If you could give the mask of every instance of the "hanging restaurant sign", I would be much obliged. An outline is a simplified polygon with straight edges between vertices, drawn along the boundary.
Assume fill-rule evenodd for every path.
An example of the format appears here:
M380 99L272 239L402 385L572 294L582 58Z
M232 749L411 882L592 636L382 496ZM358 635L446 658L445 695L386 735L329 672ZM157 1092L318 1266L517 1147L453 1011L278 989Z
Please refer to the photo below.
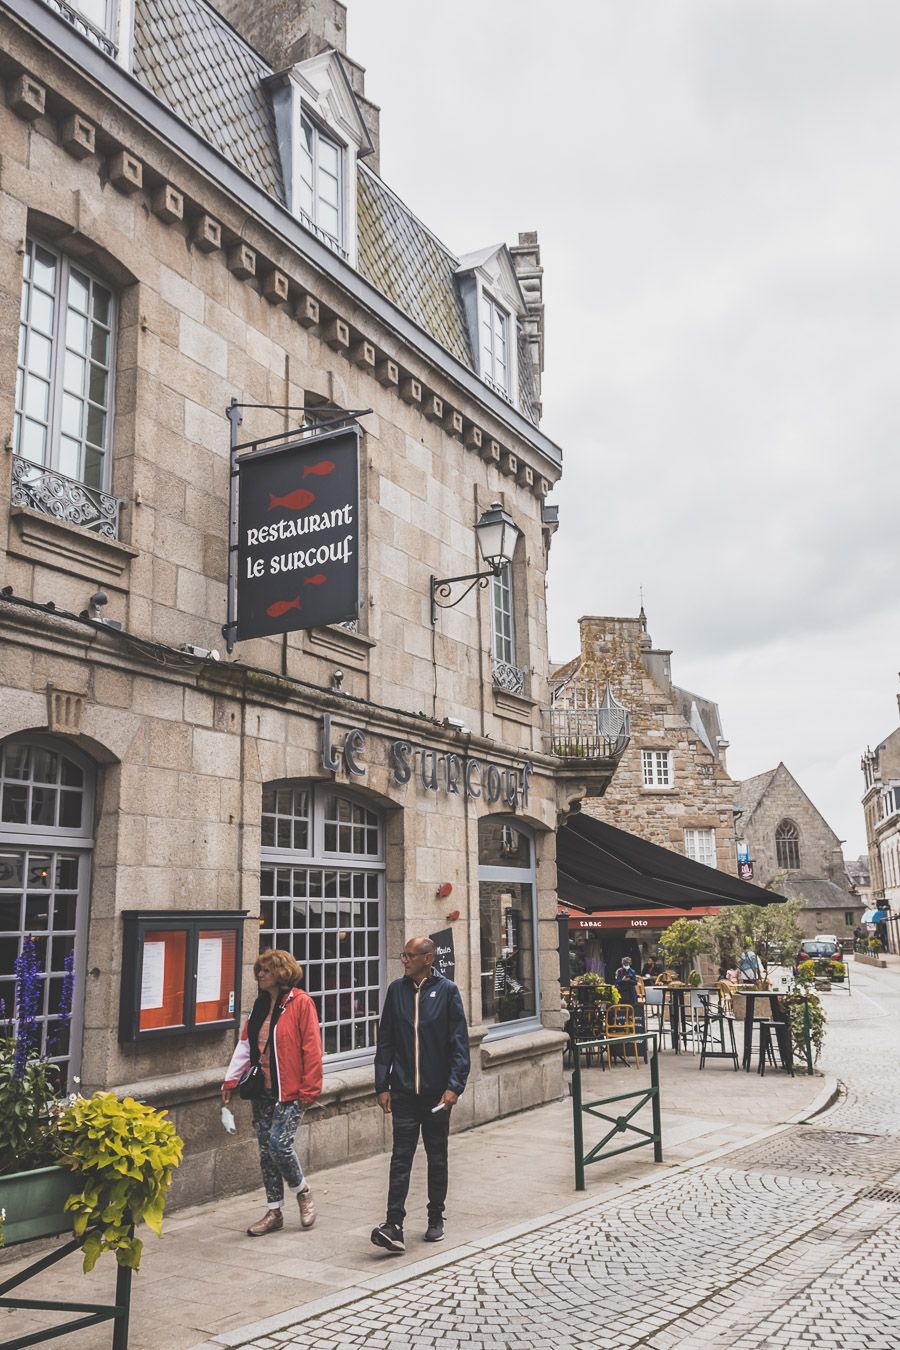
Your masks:
M238 505L233 564L237 606L235 634L237 640L267 636L357 619L359 601L359 427L344 425L341 429L302 437L295 441L242 454L236 458Z

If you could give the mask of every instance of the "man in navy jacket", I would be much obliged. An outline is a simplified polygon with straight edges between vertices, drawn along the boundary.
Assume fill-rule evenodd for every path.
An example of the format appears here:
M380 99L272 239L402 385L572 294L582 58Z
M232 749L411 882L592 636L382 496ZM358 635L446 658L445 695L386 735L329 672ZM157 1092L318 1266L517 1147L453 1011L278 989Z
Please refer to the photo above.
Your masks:
M380 1022L375 1060L375 1088L380 1107L392 1117L393 1137L386 1222L372 1230L372 1243L394 1254L405 1251L403 1224L412 1163L421 1133L427 1157L428 1223L425 1241L438 1242L444 1238L443 1215L448 1183L448 1141L451 1109L465 1088L470 1068L468 1030L459 989L453 982L433 972L435 944L429 937L409 938L401 957L405 974L389 986Z

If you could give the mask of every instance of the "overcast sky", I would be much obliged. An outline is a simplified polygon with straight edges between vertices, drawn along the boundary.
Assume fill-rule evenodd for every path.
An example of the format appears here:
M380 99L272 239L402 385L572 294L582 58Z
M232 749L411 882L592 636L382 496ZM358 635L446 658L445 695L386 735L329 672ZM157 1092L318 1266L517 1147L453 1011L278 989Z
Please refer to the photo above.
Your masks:
M433 6L416 0L349 0L349 53L368 68L367 93L382 106L382 174L424 221L458 254L537 228L545 271L546 347L543 429L564 447L564 479L555 493L562 521L551 554L550 654L560 661L577 652L577 619L584 614L636 615L641 585L654 643L672 649L675 681L719 702L736 778L762 772L783 759L855 857L865 849L859 757L898 724L900 436L900 185L898 179L900 4L891 0L461 0Z

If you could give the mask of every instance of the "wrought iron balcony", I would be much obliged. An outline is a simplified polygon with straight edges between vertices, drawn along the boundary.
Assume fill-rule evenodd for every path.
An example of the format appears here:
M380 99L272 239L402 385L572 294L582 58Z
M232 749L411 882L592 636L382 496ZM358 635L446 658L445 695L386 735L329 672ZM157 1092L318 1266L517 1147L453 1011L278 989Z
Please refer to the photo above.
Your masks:
M627 748L631 736L630 712L613 697L608 681L601 700L597 685L585 685L571 681L554 691L550 712L552 753L564 759L619 760Z
M506 662L495 659L492 668L492 680L494 687L519 695L523 694L525 689L526 669L516 667Z
M119 499L70 478L54 470L44 468L17 455L13 455L11 500L12 506L30 508L54 517L69 524L79 526L112 540L118 539L120 503Z
M76 8L62 0L44 0L45 4L108 56L115 58L117 54L117 46L110 38L92 23Z

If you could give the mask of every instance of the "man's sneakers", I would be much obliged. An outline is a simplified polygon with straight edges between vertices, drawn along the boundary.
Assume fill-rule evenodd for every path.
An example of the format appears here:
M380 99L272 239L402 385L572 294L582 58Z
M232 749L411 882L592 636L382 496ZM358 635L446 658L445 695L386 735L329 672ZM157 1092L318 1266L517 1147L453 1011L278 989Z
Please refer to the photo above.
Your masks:
M430 1220L427 1229L424 1240L430 1243L435 1243L443 1241L445 1237L443 1223L441 1219L436 1220Z
M393 1254L400 1254L405 1252L405 1242L402 1228L390 1222L386 1222L373 1229L371 1236L371 1243Z
M249 1236L254 1237L263 1236L282 1229L284 1225L284 1221L281 1209L268 1209L262 1219L249 1226L246 1231Z

